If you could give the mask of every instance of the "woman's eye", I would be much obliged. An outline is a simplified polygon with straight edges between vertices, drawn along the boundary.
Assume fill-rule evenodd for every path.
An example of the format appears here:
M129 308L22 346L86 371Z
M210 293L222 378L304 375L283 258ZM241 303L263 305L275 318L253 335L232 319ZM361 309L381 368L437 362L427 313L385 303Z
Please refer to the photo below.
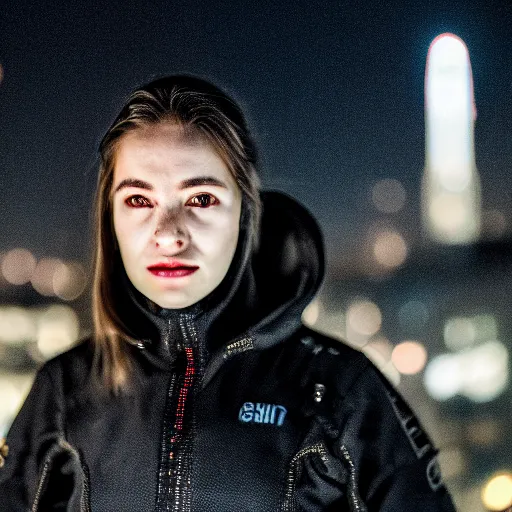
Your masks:
M150 202L144 197L139 195L135 195L130 197L125 200L125 202L129 207L138 208L144 207L151 206Z
M219 201L213 196L209 194L200 194L193 197L186 203L186 206L191 206L203 208L207 208L214 205L218 204Z

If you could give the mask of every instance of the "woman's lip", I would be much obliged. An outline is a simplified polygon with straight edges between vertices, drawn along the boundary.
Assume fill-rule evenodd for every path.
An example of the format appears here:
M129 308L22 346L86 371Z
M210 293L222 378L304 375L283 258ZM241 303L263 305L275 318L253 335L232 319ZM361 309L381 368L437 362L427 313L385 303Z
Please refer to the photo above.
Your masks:
M174 278L183 277L190 275L196 271L199 267L186 266L176 267L167 267L156 266L152 267L148 267L148 270L154 275L158 277L170 278Z
M194 265L188 265L179 261L174 260L176 261L161 262L148 266L148 270L157 269L164 269L185 268L193 268L197 269L198 267Z

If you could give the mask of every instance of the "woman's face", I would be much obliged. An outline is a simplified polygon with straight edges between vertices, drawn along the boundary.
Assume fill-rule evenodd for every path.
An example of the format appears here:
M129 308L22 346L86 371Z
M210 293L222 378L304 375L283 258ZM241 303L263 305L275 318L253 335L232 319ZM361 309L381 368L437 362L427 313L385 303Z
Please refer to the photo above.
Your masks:
M241 208L241 192L227 167L211 145L203 140L187 140L177 125L161 123L129 132L122 137L116 149L112 195L114 228L126 272L134 287L162 308L180 309L196 303L216 288L226 275L237 246Z

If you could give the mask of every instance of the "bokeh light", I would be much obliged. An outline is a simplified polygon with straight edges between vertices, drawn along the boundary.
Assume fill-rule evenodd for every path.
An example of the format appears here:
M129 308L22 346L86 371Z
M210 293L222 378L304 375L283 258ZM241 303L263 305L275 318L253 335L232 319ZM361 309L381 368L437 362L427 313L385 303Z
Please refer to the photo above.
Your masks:
M504 511L512 506L512 474L505 472L493 476L486 484L482 490L481 496L484 506L491 511Z
M352 331L362 336L369 337L378 332L380 328L382 320L381 312L378 306L372 302L367 300L357 300L350 304L347 310L347 326Z
M381 265L387 268L395 268L401 265L405 262L407 255L407 245L403 237L398 232L390 230L386 230L377 234L373 247L373 253L376 261Z
M447 67L449 68L461 60L467 59L467 48L460 38L448 33L444 33L437 37L432 44L430 48L431 58L436 60L439 67Z
M55 296L54 283L54 276L59 272L64 272L65 265L61 260L53 258L44 258L38 262L31 280L32 285L38 293L44 296Z
M18 344L33 341L36 336L36 325L34 315L26 309L15 306L4 306L0 308L0 342L8 344Z
M372 338L365 346L363 350L372 361L379 367L386 365L391 362L391 358L393 349L393 346L390 341L386 338L382 336L377 336L379 337Z
M457 351L473 346L476 344L497 339L498 333L497 321L494 315L483 314L470 317L454 317L449 319L446 323L443 331L444 339L446 346L452 350Z
M314 326L318 320L320 312L320 303L318 299L315 299L307 306L303 313L302 318L305 323L309 326Z
M53 305L42 312L38 319L37 346L43 357L47 359L70 348L77 340L79 335L79 323L78 316L71 307L64 305Z
M458 231L464 228L468 214L466 205L463 197L447 194L439 193L431 202L429 208L429 214L434 224L441 230L454 237L457 235Z
M474 144L474 122L476 115L470 59L466 44L458 37L449 33L438 36L432 43L428 52L425 81L426 149L426 156L422 195L423 224L432 239L445 244L463 244L475 241L479 237L481 219L480 181L475 163Z
M475 402L479 403L491 401L501 394L506 388L509 376L508 363L508 349L500 341L490 341L459 353L438 355L430 361L425 372L424 383L429 395L438 400L445 400L459 394L463 395Z
M315 323L314 328L318 331L342 340L346 340L346 316L342 311L336 310L324 310L320 307L319 316Z
M392 363L391 358L393 346L388 339L382 336L373 338L362 346L362 350L368 358L386 377L393 385L398 386L400 383L400 374Z
M424 375L424 383L427 391L435 400L444 401L456 395L460 390L462 382L462 368L461 363L456 355L448 354L441 354L433 358L427 366Z
M384 179L379 181L373 186L371 194L372 196L372 202L377 210L383 213L397 213L404 207L406 199L406 192L401 182L395 179Z
M33 381L33 374L0 374L0 404L2 405L0 408L0 437L5 437L8 429L13 418L20 408L24 400L28 393Z
M69 301L75 300L84 292L86 285L86 274L81 264L73 261L57 266L53 274L53 290L56 296L64 300Z
M467 470L468 462L462 450L456 447L446 447L440 451L438 457L444 479L450 479L460 475Z
M476 347L460 355L464 369L464 377L462 393L475 402L485 402L493 400L503 392L508 382L508 352L506 347L500 342L496 341L492 341Z
M447 321L444 328L444 339L447 347L453 350L459 350L473 345L476 338L476 329L471 319L460 317L458 318L453 318Z
M31 279L36 268L36 259L32 253L26 249L21 248L17 248L11 250L4 255L2 259L1 266L2 273L5 280L11 284L18 285L22 285L28 283Z
M423 370L427 361L427 353L426 349L422 343L418 341L405 341L400 343L393 349L392 356L392 361L397 370L402 374L407 375L413 375L418 373Z

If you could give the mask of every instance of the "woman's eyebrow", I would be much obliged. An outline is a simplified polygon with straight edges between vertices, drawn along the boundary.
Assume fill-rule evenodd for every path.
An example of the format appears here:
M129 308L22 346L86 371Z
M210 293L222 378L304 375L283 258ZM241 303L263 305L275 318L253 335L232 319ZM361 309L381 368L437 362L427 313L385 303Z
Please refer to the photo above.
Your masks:
M138 179L130 178L126 178L121 181L117 186L114 193L116 193L125 188L132 187L139 188L147 190L153 190L153 186L149 183L145 181Z
M205 185L215 186L225 188L229 188L224 182L212 176L200 176L187 179L182 181L177 185L180 190ZM154 187L149 183L140 179L130 178L126 178L121 181L114 190L114 194L125 188L132 187L153 191Z
M212 176L198 176L200 177L195 177L184 180L179 183L178 188L183 189L195 187L204 185L208 185L220 187L228 189L228 186L224 182Z

